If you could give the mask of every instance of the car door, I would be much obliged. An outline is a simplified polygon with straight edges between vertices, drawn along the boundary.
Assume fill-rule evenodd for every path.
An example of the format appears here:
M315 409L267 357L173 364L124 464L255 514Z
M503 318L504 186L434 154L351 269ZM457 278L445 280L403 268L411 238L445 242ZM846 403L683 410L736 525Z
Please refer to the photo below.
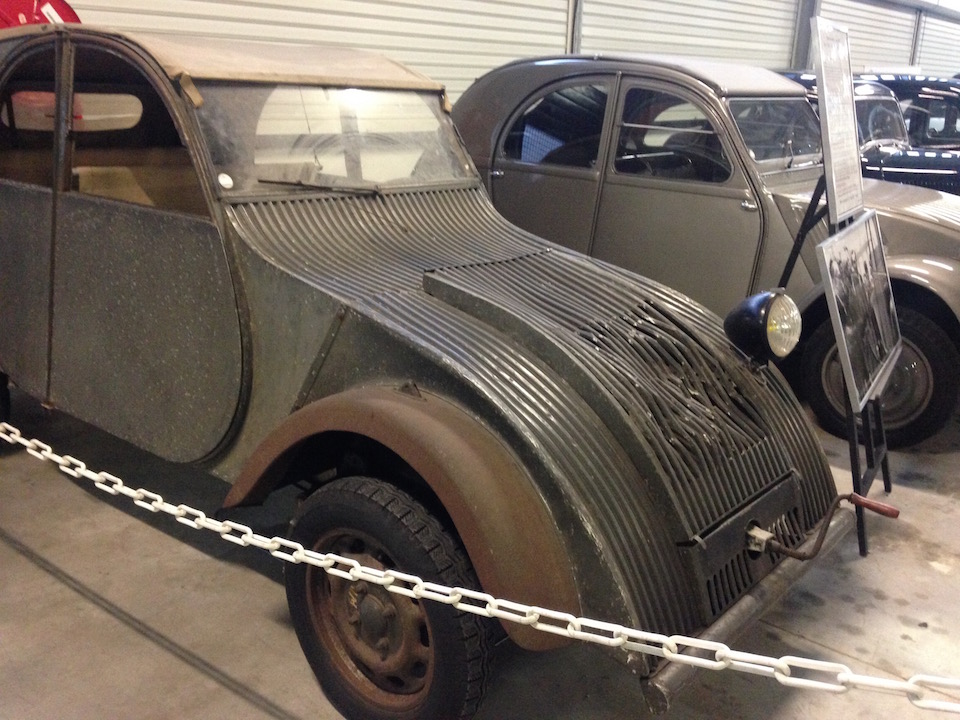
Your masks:
M61 67L61 102L57 107L58 122L66 129L59 152L49 152L45 166L56 170L52 188L29 188L32 219L9 220L3 231L4 259L14 263L2 271L4 283L26 284L18 276L22 267L41 280L40 291L31 294L28 312L47 319L36 329L18 334L25 347L4 347L4 367L10 350L16 368L38 361L42 365L25 373L30 391L58 408L171 460L194 461L211 454L227 436L238 408L243 372L237 298L218 226L212 221L196 170L167 107L149 77L118 47L102 50L96 43L64 39L55 63L53 41L39 57L25 59L13 76L31 101L51 104L52 68ZM50 134L54 126L48 112L37 115L35 134ZM4 187L4 204L24 201L28 191L18 185L11 196ZM22 376L11 371L11 380L20 385Z
M38 132L31 124L32 119L52 116L55 108L51 84L26 84L18 76L5 73L0 79L4 83L0 103L0 369L24 391L37 397L45 397L48 381L52 231L54 168L54 136L52 131ZM21 56L26 64L43 68L52 80L54 58L52 54L33 50ZM16 41L8 41L0 45L0 57L5 58L16 49Z
M758 200L722 131L721 119L704 102L678 87L639 79L624 79L620 87L610 153L603 177L591 254L662 282L690 296L723 315L749 292L761 241L762 223Z
M582 252L588 252L596 213L601 171L601 149L606 145L608 100L612 95L614 76L581 76L546 87L520 109L506 124L507 130L494 154L490 185L491 197L499 212L514 223L536 234Z

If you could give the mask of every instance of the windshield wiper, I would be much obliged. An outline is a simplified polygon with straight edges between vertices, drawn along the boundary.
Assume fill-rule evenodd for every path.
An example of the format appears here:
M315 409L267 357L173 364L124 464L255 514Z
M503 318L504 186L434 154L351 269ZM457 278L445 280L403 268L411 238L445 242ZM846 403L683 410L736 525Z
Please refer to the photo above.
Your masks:
M789 153L789 159L786 164L786 169L810 167L819 164L821 161L821 156L819 153L815 154L811 160L803 161L798 163L797 160L798 155L794 152L793 145L793 138L786 140L785 146Z
M818 153L819 154L814 154L811 160L799 162L795 162L795 158L793 156L787 166L787 169L797 169L816 166L822 164L822 155Z
M307 181L299 178L288 179L257 177L258 181L264 183L305 188L329 192L356 195L366 195L379 196L383 194L379 185L355 185Z

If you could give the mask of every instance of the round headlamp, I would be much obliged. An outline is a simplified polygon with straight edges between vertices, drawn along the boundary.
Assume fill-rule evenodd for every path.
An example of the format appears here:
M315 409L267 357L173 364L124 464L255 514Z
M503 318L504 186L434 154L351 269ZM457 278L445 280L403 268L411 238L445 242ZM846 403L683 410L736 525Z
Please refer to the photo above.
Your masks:
M737 305L724 319L724 329L728 337L739 349L752 358L760 362L775 358L785 358L799 343L802 323L800 312L794 301L780 288L750 296Z

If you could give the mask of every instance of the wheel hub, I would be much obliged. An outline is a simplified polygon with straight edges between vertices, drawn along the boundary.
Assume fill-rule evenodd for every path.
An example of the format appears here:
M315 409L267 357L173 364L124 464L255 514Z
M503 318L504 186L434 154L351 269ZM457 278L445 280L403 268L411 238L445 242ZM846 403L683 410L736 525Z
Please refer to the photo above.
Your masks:
M353 581L329 576L317 588L317 601L327 609L319 615L328 618L328 628L341 650L343 660L349 662L361 676L381 690L397 697L422 693L428 685L433 655L425 613L419 601L390 592L383 586L365 581ZM366 554L350 556L366 567L386 569L376 558Z
M901 354L897 361L882 397L885 420L892 426L903 426L916 419L931 401L933 393L933 372L928 362L913 343L903 339Z
M351 615L350 622L356 626L358 640L367 647L380 653L381 659L385 659L390 649L391 644L389 639L392 632L392 621L397 615L397 611L390 598L380 598L370 593L366 583L361 582L349 600L351 604L355 603L355 610Z
M921 415L931 401L933 390L933 373L929 363L916 346L907 339L903 339L901 351L881 398L885 424L888 430L904 427ZM839 356L836 347L825 359L822 371L822 382L825 394L839 415L846 414L847 400Z

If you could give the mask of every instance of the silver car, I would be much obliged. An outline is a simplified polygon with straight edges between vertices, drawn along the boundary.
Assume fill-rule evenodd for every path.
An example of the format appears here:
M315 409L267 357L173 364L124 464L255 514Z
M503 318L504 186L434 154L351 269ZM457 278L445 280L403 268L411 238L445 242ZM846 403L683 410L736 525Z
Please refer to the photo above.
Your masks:
M735 64L652 56L561 56L513 62L482 77L461 96L453 110L454 119L497 207L508 219L538 235L667 283L722 314L755 289L778 285L823 165L819 122L800 85L768 70ZM882 401L889 446L914 444L938 431L957 403L960 325L960 198L921 188L863 179L865 204L878 210L905 348ZM844 388L814 248L828 233L823 220L809 234L787 287L805 314L801 360L782 366L810 403L824 428L841 435L846 432Z

